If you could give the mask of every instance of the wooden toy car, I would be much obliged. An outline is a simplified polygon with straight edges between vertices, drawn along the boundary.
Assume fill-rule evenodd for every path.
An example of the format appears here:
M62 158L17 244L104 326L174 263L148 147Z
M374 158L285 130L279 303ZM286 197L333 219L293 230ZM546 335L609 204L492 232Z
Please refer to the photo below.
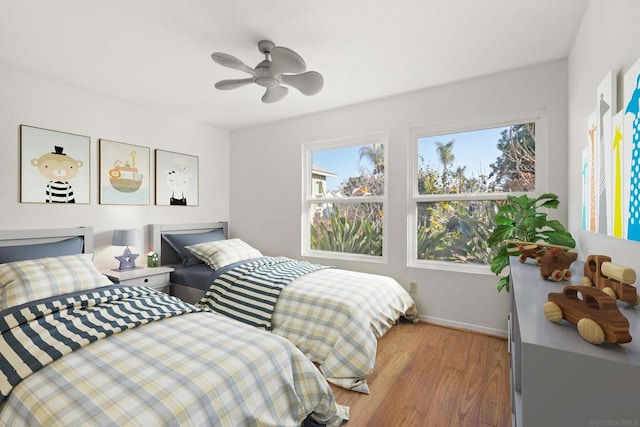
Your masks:
M599 289L581 286L566 286L562 292L548 294L548 300L543 306L543 312L549 321L557 323L564 319L571 323L576 325L580 336L588 342L598 345L605 341L612 343L624 343L631 342L632 338L629 332L629 323L627 319L620 311L615 301Z
M633 286L636 280L636 274L633 269L612 263L610 257L603 255L590 255L585 262L583 284L587 286L593 286L601 290L614 299L618 299L634 306L640 302L635 286Z
M542 257L540 264L540 273L541 277L555 281L570 280L572 276L570 266L577 258L577 253L573 252L567 252L562 249L552 247L548 249L546 253Z
M512 240L506 240L505 243L517 245L506 250L510 252L520 251L519 261L523 263L529 258L533 258L536 265L540 266L540 273L543 278L556 281L569 280L572 276L570 266L577 258L577 253L569 252L571 248L564 246L541 243L527 242Z
M535 243L522 241L510 240L505 240L505 243L515 245L517 246L507 248L507 252L520 252L518 258L521 263L525 263L528 258L533 259L536 265L540 265L541 260L546 250Z

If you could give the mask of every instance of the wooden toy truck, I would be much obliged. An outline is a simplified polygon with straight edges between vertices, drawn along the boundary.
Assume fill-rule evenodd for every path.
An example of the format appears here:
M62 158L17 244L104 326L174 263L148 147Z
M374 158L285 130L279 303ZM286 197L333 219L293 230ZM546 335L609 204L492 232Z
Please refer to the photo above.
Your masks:
M601 290L615 300L618 299L634 306L640 302L635 286L633 286L636 280L636 274L633 269L612 263L610 257L603 255L590 255L585 262L583 284L587 286L593 286Z
M540 266L540 271L541 277L555 281L568 280L572 277L570 266L577 258L577 253L568 251L573 248L564 246L541 243L526 242L511 240L506 240L505 243L517 245L506 250L510 252L520 251L519 261L523 263L529 258L533 258L535 263Z
M548 293L548 300L543 306L543 311L547 319L555 323L560 322L563 318L576 326L581 337L592 344L600 344L605 341L612 343L624 343L631 342L632 338L629 332L629 323L627 319L620 311L615 301L602 291L596 288L580 286L566 286L561 293Z

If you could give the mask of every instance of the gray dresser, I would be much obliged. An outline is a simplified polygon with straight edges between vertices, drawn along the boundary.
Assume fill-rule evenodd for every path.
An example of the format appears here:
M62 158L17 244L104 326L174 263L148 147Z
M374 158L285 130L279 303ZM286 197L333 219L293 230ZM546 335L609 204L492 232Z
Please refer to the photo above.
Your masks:
M514 427L565 426L640 426L640 305L634 308L618 301L621 312L629 319L632 342L620 345L605 343L599 346L588 343L580 337L575 326L564 320L557 324L548 321L541 310L549 292L559 292L570 282L554 282L541 279L538 268L530 259L526 264L521 264L516 257L511 257L511 305L509 334L511 363L511 392ZM578 284L582 276L583 262L574 262L572 266L573 276L570 284Z

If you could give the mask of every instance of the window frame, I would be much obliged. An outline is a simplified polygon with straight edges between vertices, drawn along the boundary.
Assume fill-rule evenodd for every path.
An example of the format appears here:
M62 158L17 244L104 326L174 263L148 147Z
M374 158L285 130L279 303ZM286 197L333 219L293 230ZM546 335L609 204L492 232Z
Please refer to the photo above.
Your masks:
M386 263L388 259L388 217L386 213L388 208L388 135L385 131L368 134L304 143L302 147L302 189L301 218L302 236L301 255L307 257L325 258L352 261L360 261L376 263ZM311 249L310 227L311 219L309 215L311 205L321 203L381 203L383 207L382 230L382 255L378 256ZM312 185L312 152L321 151L373 144L383 143L383 149L385 173L383 190L384 194L380 196L328 197L318 198L313 196Z
M525 194L536 197L548 191L548 121L546 108L529 111L510 113L494 116L485 116L464 120L450 121L415 127L410 129L407 175L408 182L407 225L407 266L409 267L481 274L493 274L488 265L437 260L424 260L418 259L417 248L418 244L417 233L417 205L422 202L492 200L505 200L507 195L513 195L517 196ZM467 193L418 195L418 175L419 163L418 142L420 138L460 133L492 128L505 127L529 122L534 122L536 126L536 143L535 190L531 192Z

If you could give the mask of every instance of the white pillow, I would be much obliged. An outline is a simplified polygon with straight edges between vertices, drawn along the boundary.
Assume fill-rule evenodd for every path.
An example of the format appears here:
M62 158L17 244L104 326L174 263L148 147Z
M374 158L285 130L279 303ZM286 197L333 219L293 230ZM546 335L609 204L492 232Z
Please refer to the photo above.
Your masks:
M186 248L198 258L215 270L236 262L242 261L263 256L258 250L252 247L242 240L238 238L232 239L213 241L186 246Z
M38 299L110 285L111 281L97 270L92 261L92 254L76 254L57 257L51 257L0 264L0 309L4 309Z

